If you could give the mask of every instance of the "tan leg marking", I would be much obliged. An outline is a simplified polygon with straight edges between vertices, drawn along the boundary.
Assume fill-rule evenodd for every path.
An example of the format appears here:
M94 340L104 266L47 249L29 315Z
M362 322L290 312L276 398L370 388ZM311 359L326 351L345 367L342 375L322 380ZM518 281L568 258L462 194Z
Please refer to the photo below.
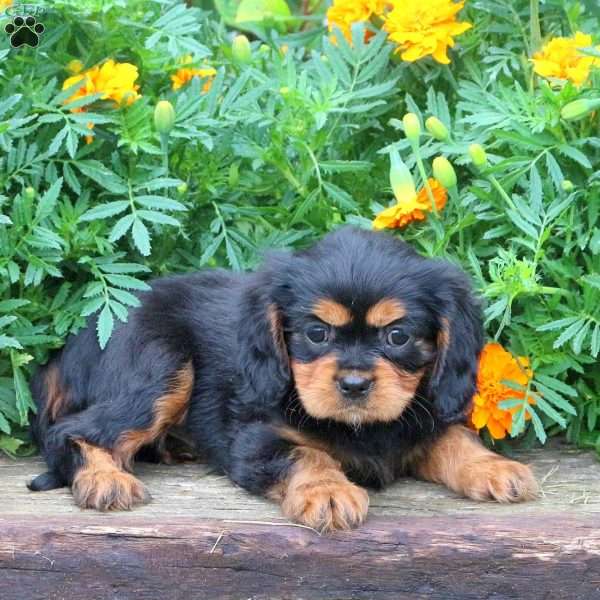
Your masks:
M60 381L59 368L54 364L49 366L45 375L46 395L46 401L45 410L49 419L52 423L56 421L59 416L63 413L66 408L67 402L67 396Z
M527 466L496 454L485 448L474 433L460 425L453 425L425 451L424 457L415 465L416 474L426 480L443 484L452 490L464 496L477 500L493 500L503 503L526 501L533 499L538 495L539 489L531 469Z
M267 495L280 503L284 514L290 519L321 531L346 530L357 526L363 522L367 515L369 500L367 492L362 488L350 482L342 471L340 463L321 450L305 447L297 447L292 452L292 457L295 462L287 479L274 486Z
M132 475L121 470L108 450L90 444L82 440L77 440L81 452L84 464L77 472L73 480L72 491L75 502L80 508L92 508L100 511L121 510L130 510L133 506L149 502L150 496L143 484Z
M114 447L113 454L118 463L123 465L125 469L130 470L135 455L142 446L152 443L157 440L172 426L181 424L185 417L194 380L194 371L191 362L176 373L171 385L169 391L155 401L153 420L150 426L145 429L126 431L120 435Z

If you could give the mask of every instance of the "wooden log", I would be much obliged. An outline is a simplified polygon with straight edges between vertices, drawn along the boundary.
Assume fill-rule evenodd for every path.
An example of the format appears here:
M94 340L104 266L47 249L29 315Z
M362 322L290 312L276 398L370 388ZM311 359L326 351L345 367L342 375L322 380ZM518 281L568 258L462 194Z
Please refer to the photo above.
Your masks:
M403 598L477 599L482 598L550 598L589 599L600 598L600 528L589 520L560 515L522 518L492 517L415 517L397 521L383 518L371 519L363 529L323 536L302 528L281 524L250 524L215 521L200 523L182 520L168 523L139 523L131 516L117 527L106 524L107 519L98 519L98 524L71 524L67 518L43 519L0 519L0 579L2 600L90 599L217 598L231 599L302 598L310 599Z

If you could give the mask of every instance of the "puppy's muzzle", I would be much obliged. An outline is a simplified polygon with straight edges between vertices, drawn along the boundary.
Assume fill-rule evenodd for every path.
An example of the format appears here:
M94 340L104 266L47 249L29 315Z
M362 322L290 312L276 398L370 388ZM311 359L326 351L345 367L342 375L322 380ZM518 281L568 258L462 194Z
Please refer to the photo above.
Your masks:
M348 402L354 404L361 404L365 402L374 384L374 378L355 373L351 373L337 377L336 386L343 398Z

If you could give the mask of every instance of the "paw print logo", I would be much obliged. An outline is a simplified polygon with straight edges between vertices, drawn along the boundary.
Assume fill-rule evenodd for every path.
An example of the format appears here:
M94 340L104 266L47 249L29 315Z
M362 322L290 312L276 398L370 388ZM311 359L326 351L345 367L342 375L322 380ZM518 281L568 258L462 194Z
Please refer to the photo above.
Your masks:
M27 16L25 17L17 16L4 27L5 31L10 37L10 42L12 46L16 48L25 45L32 47L37 47L39 40L39 36L44 32L45 28L42 23L38 23L33 16Z

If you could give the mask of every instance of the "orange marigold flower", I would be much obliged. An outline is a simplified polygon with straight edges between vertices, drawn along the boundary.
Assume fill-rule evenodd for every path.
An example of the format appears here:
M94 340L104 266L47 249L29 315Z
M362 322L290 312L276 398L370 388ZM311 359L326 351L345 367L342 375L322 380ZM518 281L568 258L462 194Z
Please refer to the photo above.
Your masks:
M381 15L389 2L386 0L335 0L327 12L327 22L329 31L331 31L336 27L340 29L347 40L351 42L352 36L351 31L351 27L353 23L369 21L373 15Z
M211 78L216 75L216 70L212 67L195 68L185 65L191 65L193 62L193 57L190 55L186 55L177 60L183 66L176 71L171 77L172 85L172 89L175 90L179 89L191 81L194 77L207 78L207 80L204 84L202 90L204 92L208 92L212 84Z
M424 187L413 196L405 199L400 199L396 205L386 209L377 215L373 223L374 229L395 228L402 228L414 221L423 221L426 217L426 213L432 212L432 206L426 188ZM441 211L445 207L447 199L447 194L446 190L436 179L430 178L428 182L433 194L437 211Z
M134 84L139 75L137 67L129 63L119 63L109 59L101 65L97 65L81 73L68 78L63 82L63 90L68 88L78 83L82 84L66 102L67 103L92 94L102 93L101 99L112 100L118 105L125 104L129 105L136 101L141 96L138 92L139 85Z
M401 53L402 60L412 62L431 55L437 62L448 65L450 61L447 55L447 48L455 46L454 37L463 33L472 27L469 22L457 22L457 14L464 6L464 0L456 3L452 0L404 0L400 2L395 2L391 11L385 15L383 29L388 32L389 39L399 45L395 53Z
M479 368L477 378L477 392L474 397L473 407L469 418L471 423L478 431L486 426L493 439L504 439L512 430L512 423L513 415L519 408L503 409L499 405L503 400L525 398L525 392L514 389L501 382L509 381L526 387L532 375L528 359L524 357L516 358L497 343L489 343L483 348L479 361ZM529 404L534 404L534 398L528 397ZM526 419L531 417L526 414Z
M545 78L560 80L568 80L578 86L583 84L588 79L591 67L600 66L600 59L580 53L580 48L592 46L592 36L578 31L573 37L557 37L552 39L538 52L532 57L535 72ZM595 47L600 50L600 45Z

